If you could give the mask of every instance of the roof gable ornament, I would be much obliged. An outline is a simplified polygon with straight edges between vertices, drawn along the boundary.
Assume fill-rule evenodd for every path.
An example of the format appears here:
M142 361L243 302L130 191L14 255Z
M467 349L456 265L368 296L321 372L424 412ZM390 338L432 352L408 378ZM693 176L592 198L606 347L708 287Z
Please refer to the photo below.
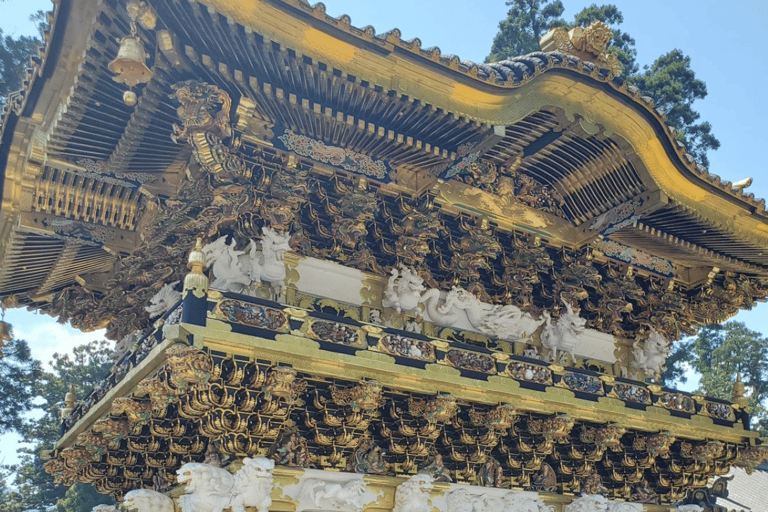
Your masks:
M573 55L583 60L592 62L611 71L613 75L620 75L623 68L616 56L607 52L607 48L614 35L610 27L602 21L595 21L586 28L576 27L568 31L561 27L553 28L542 37L539 44L543 51L559 51Z

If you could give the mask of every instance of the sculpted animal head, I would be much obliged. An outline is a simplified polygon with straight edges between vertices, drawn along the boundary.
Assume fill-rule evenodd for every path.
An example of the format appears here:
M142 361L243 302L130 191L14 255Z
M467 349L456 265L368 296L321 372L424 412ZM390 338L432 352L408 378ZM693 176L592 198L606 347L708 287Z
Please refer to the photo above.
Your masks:
M419 292L425 290L424 281L415 271L408 267L402 267L400 277L398 284L398 292Z
M180 282L179 280L166 284L150 299L150 304L144 308L150 314L150 318L154 318L162 315L166 312L170 310L173 305L181 299L182 294L174 289Z
M659 332L652 328L648 338L645 343L645 349L646 355L655 354L666 356L669 355L670 349L669 344L665 338Z
M172 499L161 493L153 490L145 489L139 489L128 492L124 498L124 507L130 511L145 512L174 512L174 505ZM105 512L103 511L97 511L95 507L92 512Z
M460 309L468 309L480 302L475 296L463 288L454 286L448 293L446 297L445 302L440 309L443 313L447 312L454 306Z
M572 502L572 503L565 507L565 512L604 512L608 510L608 499L600 495L583 495Z
M214 258L215 259L217 255L222 254L226 251L227 246L226 241L226 236L222 236L214 241L207 244L203 246L202 251L206 258L208 266Z
M263 225L262 230L263 235L262 242L262 251L265 255L269 254L274 255L278 261L282 261L285 254L291 250L289 243L290 239L290 234L287 232L280 232Z
M243 458L243 466L237 473L243 472L251 478L271 477L275 464L274 460L262 457L252 458Z
M182 485L186 485L185 490L186 494L199 493L205 493L213 495L220 495L229 492L233 485L233 476L226 470L206 464L200 463L187 463L177 470L177 482Z
M427 512L429 509L428 504L429 496L429 492L433 487L434 478L426 474L416 474L409 479L398 486L396 491L394 512Z

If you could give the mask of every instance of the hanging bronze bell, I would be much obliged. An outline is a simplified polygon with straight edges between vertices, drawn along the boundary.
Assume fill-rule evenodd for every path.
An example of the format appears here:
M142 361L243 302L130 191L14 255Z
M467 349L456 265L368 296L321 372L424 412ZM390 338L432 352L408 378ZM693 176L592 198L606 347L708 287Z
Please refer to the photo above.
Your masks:
M121 40L117 57L109 63L108 67L111 72L115 73L114 80L132 87L140 83L148 83L152 76L152 71L147 67L146 62L148 56L145 51L142 43L136 35L128 35Z

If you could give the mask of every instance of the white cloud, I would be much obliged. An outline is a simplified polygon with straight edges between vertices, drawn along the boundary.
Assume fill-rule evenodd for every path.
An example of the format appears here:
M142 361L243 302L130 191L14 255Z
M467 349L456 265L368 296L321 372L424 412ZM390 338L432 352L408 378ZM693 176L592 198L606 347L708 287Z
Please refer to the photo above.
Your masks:
M55 353L63 354L72 352L75 347L96 340L104 339L105 331L101 330L85 333L72 328L71 326L58 323L51 317L18 309L6 311L6 320L13 325L15 336L28 342L32 353L32 357L42 361L45 367L50 368L50 363Z

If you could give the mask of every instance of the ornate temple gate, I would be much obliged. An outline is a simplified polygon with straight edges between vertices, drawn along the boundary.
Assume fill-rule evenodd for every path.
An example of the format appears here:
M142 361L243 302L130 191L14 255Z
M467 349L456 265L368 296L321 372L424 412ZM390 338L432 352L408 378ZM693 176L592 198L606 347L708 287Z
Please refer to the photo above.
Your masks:
M398 31L377 35L298 0L259 1L247 6L237 0L61 1L53 13L48 50L3 112L0 160L3 169L0 290L4 304L38 309L82 329L105 327L120 356L107 379L79 402L69 404L61 438L45 467L60 483L85 482L137 509L192 512L291 510L602 511L711 510L732 464L752 469L767 456L765 445L749 427L742 383L736 381L730 402L665 388L658 382L671 342L707 323L722 321L768 296L768 221L765 204L694 164L648 99L618 79L619 67L604 50L608 28L598 23L580 32L552 31L542 42L543 51L493 64L472 64L401 39Z

